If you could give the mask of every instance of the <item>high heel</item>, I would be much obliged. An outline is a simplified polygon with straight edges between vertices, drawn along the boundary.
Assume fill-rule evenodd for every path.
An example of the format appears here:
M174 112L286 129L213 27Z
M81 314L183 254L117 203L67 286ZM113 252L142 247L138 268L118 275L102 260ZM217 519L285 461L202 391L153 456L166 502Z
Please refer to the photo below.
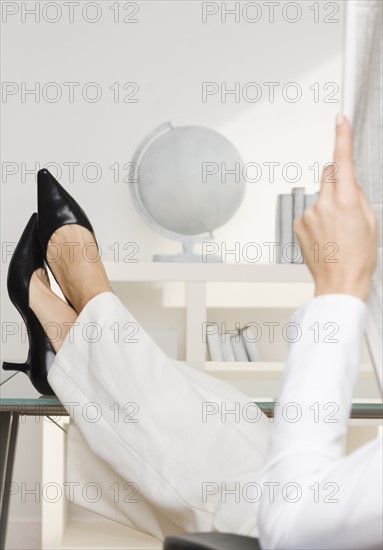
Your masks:
M17 371L26 373L29 369L29 362L27 361L24 363L16 363L8 362L4 361L2 365L3 370L8 371Z
M42 394L49 395L54 393L47 380L47 375L55 357L55 352L37 317L29 306L29 286L32 275L39 268L45 269L43 256L37 234L37 215L35 212L31 217L19 241L11 260L8 271L7 286L10 299L22 317L26 326L30 345L27 362L19 364L5 361L1 367L5 370L13 370L23 372L28 375L35 388Z
M47 169L43 169L38 172L37 180L38 186L38 217L37 226L40 243L48 265L47 253L48 243L53 233L59 228L64 225L73 224L79 225L89 230L96 241L95 234L91 224L87 216L83 210L75 200L60 184ZM70 306L75 309L66 296L65 298Z

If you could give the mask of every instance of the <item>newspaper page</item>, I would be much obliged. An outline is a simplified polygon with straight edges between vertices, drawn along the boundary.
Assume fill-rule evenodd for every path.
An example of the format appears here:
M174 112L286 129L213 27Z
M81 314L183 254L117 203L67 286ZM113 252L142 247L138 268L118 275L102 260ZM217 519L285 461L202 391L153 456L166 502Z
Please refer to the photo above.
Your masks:
M366 336L371 355L381 389L383 374L382 345L383 323L382 278L383 274L382 263L382 201L383 197L382 184L383 145L382 134L383 127L382 120L382 68L383 64L382 53L382 0L347 0L346 5L346 16L343 89L343 110L352 122L354 139L354 156L357 178L373 207L378 220L379 228L378 261L372 284L366 329Z

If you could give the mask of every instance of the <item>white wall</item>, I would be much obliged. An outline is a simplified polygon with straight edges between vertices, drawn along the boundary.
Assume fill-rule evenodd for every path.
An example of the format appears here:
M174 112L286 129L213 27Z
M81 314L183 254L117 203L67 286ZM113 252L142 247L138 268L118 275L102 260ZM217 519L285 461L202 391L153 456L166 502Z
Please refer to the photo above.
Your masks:
M113 259L110 247L113 243L138 242L140 249L138 257L146 261L155 253L177 253L179 245L152 233L134 210L126 183L113 183L110 166L117 162L122 166L129 161L135 148L146 133L169 119L176 125L203 125L221 132L237 146L245 162L297 162L302 166L303 176L298 184L313 192L317 189L310 166L317 162L322 165L332 159L334 115L340 110L340 103L324 103L323 87L330 82L341 83L342 9L338 15L339 23L323 23L324 16L332 16L320 2L320 23L314 23L313 2L301 1L302 17L298 23L289 23L280 16L284 1L275 12L276 23L269 23L267 8L259 1L263 14L259 23L235 22L232 16L223 24L218 14L201 23L202 6L200 2L141 2L137 24L113 23L112 2L104 1L97 4L103 13L99 22L90 25L80 15L83 1L73 23L68 23L68 11L60 1L64 14L56 24L45 20L54 17L54 11L43 13L44 2L36 3L42 16L39 24L30 15L22 22L23 2L2 2L20 11L6 20L3 12L3 82L27 83L28 88L37 83L57 82L61 87L64 99L50 104L42 98L39 103L29 96L23 104L20 92L3 100L2 193L2 241L6 243L17 240L31 212L36 209L35 173L30 174L22 181L22 162L30 169L56 161L63 169L61 181L83 206L94 225L105 259ZM217 241L228 244L275 240L275 207L277 194L288 191L293 186L283 180L277 168L275 183L269 183L265 166L262 181L248 186L246 198L236 216L225 226L216 231ZM203 103L201 97L202 81L227 82L228 88L235 82L258 82L267 93L264 82L280 82L274 104L264 99L255 104L241 99L237 104L230 96L225 104L216 96ZM40 479L40 425L30 422L20 435L19 448L28 450L17 464L15 479ZM122 84L132 80L139 84L138 103L114 103L109 88L115 82ZM21 321L7 298L5 279L8 263L4 256L1 271L2 323ZM3 345L2 358L22 358L27 350L16 335ZM79 91L87 82L96 82L102 87L103 99L96 103L84 102ZM304 92L298 103L289 103L282 98L280 90L287 82L297 82ZM90 161L101 165L103 176L97 184L84 181L80 169ZM15 501L11 512L13 517L38 516L38 508ZM74 103L69 103L63 82L79 82ZM79 162L74 183L70 183L64 163ZM321 97L317 104L309 88L319 82ZM16 163L17 174L5 177L10 162Z
M98 23L90 24L78 16L71 25L64 9L61 20L52 25L43 19L45 2L39 3L42 20L38 24L30 14L22 23L22 2L2 3L20 5L18 14L9 16L2 29L4 46L2 76L4 82L25 83L29 89L38 81L42 89L46 83L55 82L61 86L63 98L56 103L48 103L42 96L39 104L29 94L23 104L21 93L3 98L2 242L11 243L17 240L29 216L36 208L35 166L56 162L62 170L61 181L80 202L92 220L105 260L113 260L112 244L134 241L141 247L137 257L143 260L151 258L154 252L178 252L179 244L161 237L148 228L133 208L127 183L114 183L110 166L129 162L138 143L152 129L168 119L176 125L194 124L207 126L223 133L237 146L245 162L257 162L263 167L262 181L248 184L245 201L233 219L215 232L218 243L225 241L228 248L236 242L256 241L260 243L275 240L275 206L277 194L288 191L293 186L282 179L281 167L290 162L300 163L303 178L295 185L304 185L310 192L317 189L310 166L317 162L320 166L332 158L334 115L340 108L339 103L324 103L322 98L332 90L322 91L320 103L314 103L314 92L308 88L318 82L321 89L329 82L340 83L341 71L342 15L338 14L339 24L313 23L314 12L302 1L302 20L294 24L284 21L279 10L275 12L276 23L268 23L266 7L259 23L235 22L231 17L223 25L218 14L203 24L201 2L141 2L138 24L112 23L111 2L102 2L102 17ZM220 102L218 95L201 102L201 90L203 81L227 82L227 88L235 82L257 82L263 87L264 97L259 103L237 102L229 95L226 103ZM109 85L134 81L140 85L139 104L114 103ZM303 91L302 100L294 104L286 102L279 91L287 82L297 82ZM85 102L79 91L88 82L96 82L102 87L103 97L98 103ZM97 184L84 180L80 171L88 162L97 162L102 170L102 178ZM263 82L280 82L274 104L266 101L267 90ZM19 319L8 302L3 284L3 319ZM266 162L280 162L274 183L269 183ZM68 90L64 82L79 82L74 103L67 102ZM20 348L15 338L15 345L9 340L4 352L9 357L21 355ZM75 181L70 184L67 163L81 163L75 170ZM8 257L3 254L2 274L6 274ZM16 175L6 175L6 170L12 170L10 163L15 163ZM53 19L54 10L44 14ZM23 166L33 172L26 175ZM331 13L322 11L321 18ZM90 169L88 179L94 174Z

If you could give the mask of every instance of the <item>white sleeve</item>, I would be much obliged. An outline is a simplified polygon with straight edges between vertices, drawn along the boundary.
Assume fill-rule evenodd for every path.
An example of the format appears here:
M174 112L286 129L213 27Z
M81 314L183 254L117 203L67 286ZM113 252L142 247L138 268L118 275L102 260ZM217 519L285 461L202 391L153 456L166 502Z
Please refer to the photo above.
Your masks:
M352 401L352 396L359 366L361 345L366 313L366 304L354 296L337 294L316 297L298 311L293 320L297 341L290 346L266 462L261 473L262 496L259 510L260 540L263 550L280 549L332 549L345 550L374 548L382 544L382 438L376 439L348 456L343 457L343 437L346 433Z

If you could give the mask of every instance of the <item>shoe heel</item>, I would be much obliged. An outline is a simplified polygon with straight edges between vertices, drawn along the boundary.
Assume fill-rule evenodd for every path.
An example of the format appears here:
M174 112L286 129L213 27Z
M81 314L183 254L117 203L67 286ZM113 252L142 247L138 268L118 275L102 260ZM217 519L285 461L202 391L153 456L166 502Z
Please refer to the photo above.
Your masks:
M27 373L29 370L29 363L27 362L23 363L3 362L2 367L3 370L8 371L17 371Z

